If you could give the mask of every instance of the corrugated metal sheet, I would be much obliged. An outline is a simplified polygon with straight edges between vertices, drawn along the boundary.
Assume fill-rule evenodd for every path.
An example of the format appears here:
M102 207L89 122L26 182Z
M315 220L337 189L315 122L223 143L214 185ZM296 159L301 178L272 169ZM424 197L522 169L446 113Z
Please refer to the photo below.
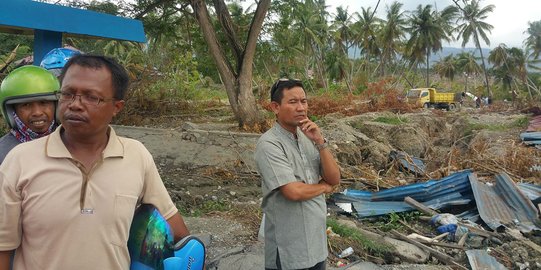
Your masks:
M379 201L375 202L371 201L362 201L360 202L352 202L353 209L358 217L366 217L383 215L391 213L395 213L411 211L416 210L405 202L393 201ZM466 205L471 202L472 197L468 198L459 193L452 193L440 198L436 198L432 200L422 203L425 205L433 209L440 209L452 206L462 205Z
M538 230L541 229L541 222L538 217L538 211L530 200L521 192L513 181L507 174L503 173L496 176L494 185L487 184L479 182L474 173L468 176L470 181L478 211L482 219L491 229L495 230L501 226L511 227L515 227L523 232L528 232L534 229Z
M410 211L414 209L402 201L409 196L433 209L440 209L454 205L463 205L469 203L472 199L476 200L477 208L482 210L477 214L473 211L463 218L475 220L480 216L493 230L503 225L517 227L522 231L529 231L535 228L541 228L541 223L537 216L537 210L532 202L541 198L541 186L523 183L516 185L506 174L498 175L496 179L496 185L492 186L479 182L471 170L464 170L448 176L439 180L432 180L422 183L418 183L389 189L377 192L372 192L360 190L346 190L342 193L333 194L331 198L343 209L356 212L359 217L377 216L395 212Z
M471 209L456 215L456 217L463 220L467 220L474 223L478 223L480 220L479 214L477 210L477 208L472 208L474 209Z
M524 132L520 134L520 137L524 144L531 145L537 145L541 144L541 132Z
M367 201L367 200L376 201L403 201L405 197L409 196L420 202L424 202L430 200L456 192L467 193L471 192L469 181L467 176L473 171L470 170L463 170L438 180L430 180L425 182L396 187L373 193L368 191L358 190L346 190L342 193L347 196Z
M541 197L541 186L527 183L519 183L517 185L522 193L528 197L531 201L536 201L540 199Z
M372 195L372 201L402 201L408 196L420 202L424 202L456 192L467 193L471 192L468 176L473 171L469 170L462 170L464 171L457 172L439 180L430 180L426 182L392 188L377 192Z
M355 212L361 217L376 216L396 212L410 211L414 209L402 201L408 196L434 209L440 209L452 205L459 205L468 204L473 197L471 191L468 175L473 172L470 170L465 170L453 174L439 180L432 180L422 183L418 183L389 189L373 193L368 191L356 190L346 190L340 194L333 194L332 199L344 209L352 209L347 203L351 203Z
M496 260L495 258L491 256L484 250L466 250L466 254L472 270L507 270L507 268Z
M413 157L404 152L392 150L389 155L390 158L397 161L400 170L412 173L415 175L426 175L426 166L422 160L416 157Z

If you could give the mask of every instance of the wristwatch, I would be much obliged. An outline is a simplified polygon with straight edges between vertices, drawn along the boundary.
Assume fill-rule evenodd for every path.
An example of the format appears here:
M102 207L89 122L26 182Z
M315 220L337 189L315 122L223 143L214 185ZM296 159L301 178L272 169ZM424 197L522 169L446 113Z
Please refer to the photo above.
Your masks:
M318 150L319 151L320 151L328 147L328 142L326 138L324 138L324 142L321 144L315 144L315 145Z

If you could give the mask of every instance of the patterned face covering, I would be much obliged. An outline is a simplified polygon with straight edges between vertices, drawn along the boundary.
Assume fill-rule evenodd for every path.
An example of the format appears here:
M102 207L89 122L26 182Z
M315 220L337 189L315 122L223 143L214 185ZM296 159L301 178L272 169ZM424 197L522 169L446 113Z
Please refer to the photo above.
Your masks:
M11 134L15 136L18 141L23 142L27 142L37 138L43 137L49 135L54 129L56 122L53 120L47 131L41 134L37 133L33 131L25 125L15 112L12 113L13 118L15 121L16 126L14 127L10 130Z

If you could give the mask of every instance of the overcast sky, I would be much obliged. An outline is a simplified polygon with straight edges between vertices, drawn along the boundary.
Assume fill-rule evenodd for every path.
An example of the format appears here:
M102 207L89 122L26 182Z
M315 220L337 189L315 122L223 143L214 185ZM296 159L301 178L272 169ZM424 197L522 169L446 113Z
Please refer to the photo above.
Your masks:
M524 32L528 29L528 22L541 20L541 0L481 0L481 7L491 4L495 5L494 11L487 17L486 22L494 26L493 30L489 36L490 42L490 46L486 46L482 41L482 46L493 48L501 43L505 43L509 47L517 47L522 48L524 39L528 37ZM372 7L372 11L376 6L378 0L327 0L326 3L330 6L328 11L332 13L336 13L336 7L340 6L347 7L349 13L358 12L364 7ZM425 5L429 4L440 10L449 5L454 4L452 0L397 0L403 4L403 10L411 11L416 9L419 4ZM385 18L386 7L392 4L395 0L381 0L380 4L377 11L377 16L381 18ZM461 47L461 41L452 43L448 46L455 47ZM473 43L470 42L466 47L474 47Z

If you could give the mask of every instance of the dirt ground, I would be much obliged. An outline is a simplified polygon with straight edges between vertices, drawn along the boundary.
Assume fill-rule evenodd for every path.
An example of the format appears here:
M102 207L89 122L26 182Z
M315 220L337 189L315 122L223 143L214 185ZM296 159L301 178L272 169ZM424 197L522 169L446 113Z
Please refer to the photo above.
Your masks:
M338 191L349 188L373 191L443 177L454 171L470 168L484 181L489 181L495 173L506 172L516 181L541 184L541 173L530 168L541 163L541 150L522 145L518 136L526 127L529 116L512 109L483 109L463 108L457 111L421 110L405 114L396 114L389 112L378 112L346 117L336 114L327 115L317 121L330 141L332 148L341 168L343 183ZM254 151L257 135L252 134L245 138L237 134L237 129L232 117L227 114L228 107L220 107L203 116L191 115L183 118L157 117L152 121L138 124L151 128L164 129L168 139L161 139L163 144L194 142L207 147L224 147L231 158L215 149L205 152L209 162L197 154L197 162L190 160L190 156L168 152L167 147L153 149L153 143L145 143L154 156L166 186L194 232L210 238L209 257L214 266L218 265L217 259L232 253L242 253L257 243L257 231L261 217L260 206L261 199L260 180L249 154ZM541 269L541 255L518 241L509 240L500 245L490 246L493 256L510 269ZM427 174L413 177L400 171L388 158L390 150L399 150L422 159L427 165ZM219 139L207 139L196 134L207 136L213 132L235 133L234 146L219 143ZM361 251L357 258L379 264L396 263ZM143 135L134 135L133 130L125 130L118 133L144 141L152 132L147 132ZM186 153L207 151L187 145L179 147ZM382 220L363 221L364 226L377 229ZM452 255L467 261L463 253L452 251ZM432 259L426 264L442 264ZM530 238L540 244L537 235ZM426 226L419 225L421 230L427 230ZM181 139L176 139L175 131ZM339 248L342 243L334 243Z

